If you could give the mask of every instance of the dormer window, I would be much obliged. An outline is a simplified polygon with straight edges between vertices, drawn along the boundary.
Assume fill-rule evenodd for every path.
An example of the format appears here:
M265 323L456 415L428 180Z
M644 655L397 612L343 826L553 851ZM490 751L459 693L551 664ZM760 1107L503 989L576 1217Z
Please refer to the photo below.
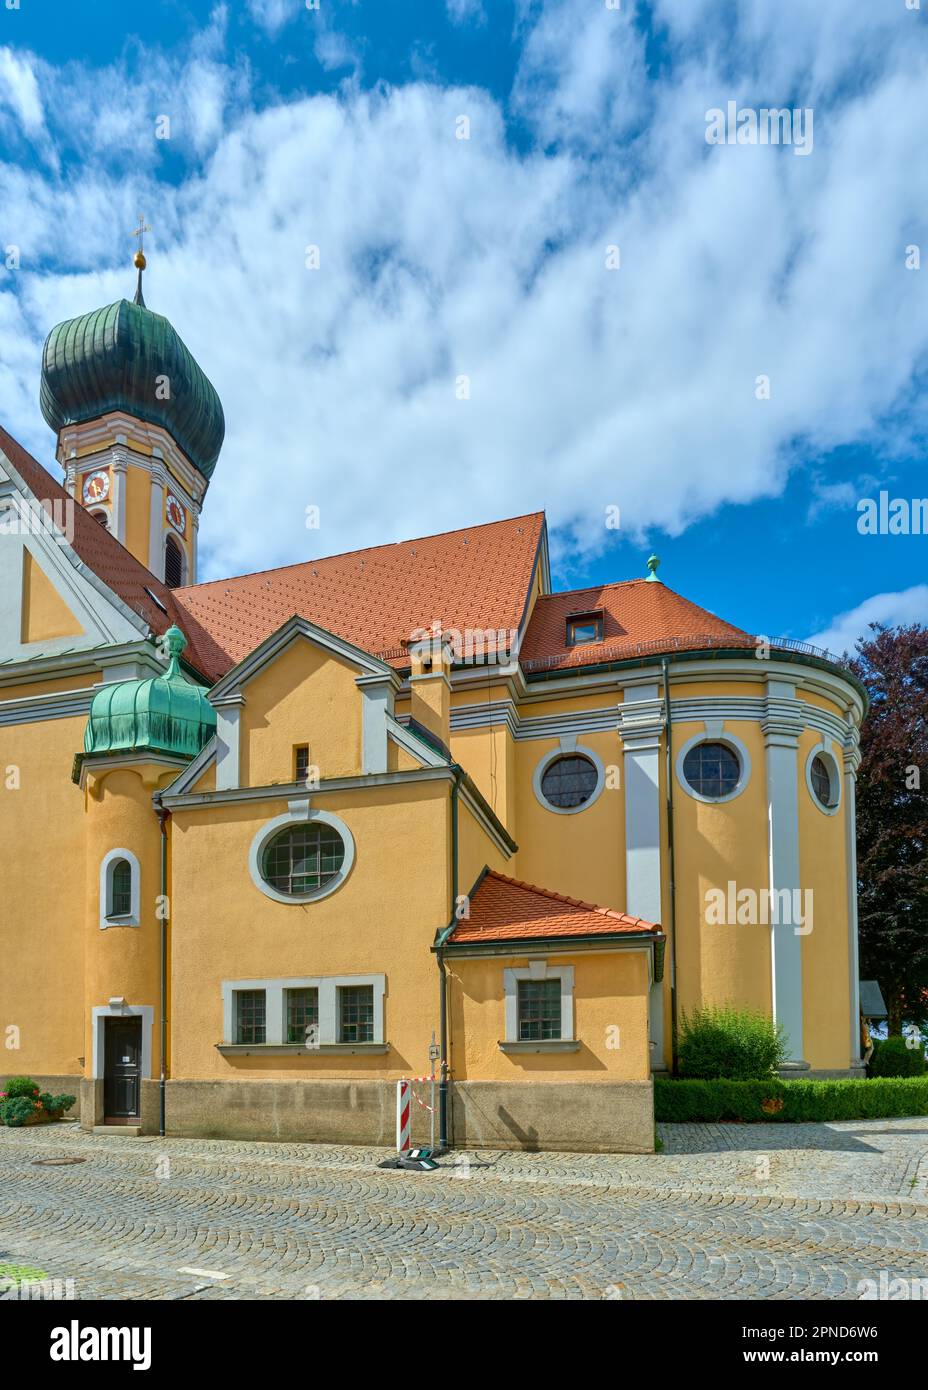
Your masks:
M603 613L601 609L586 613L568 615L566 623L566 642L569 647L588 643L595 643L603 641Z

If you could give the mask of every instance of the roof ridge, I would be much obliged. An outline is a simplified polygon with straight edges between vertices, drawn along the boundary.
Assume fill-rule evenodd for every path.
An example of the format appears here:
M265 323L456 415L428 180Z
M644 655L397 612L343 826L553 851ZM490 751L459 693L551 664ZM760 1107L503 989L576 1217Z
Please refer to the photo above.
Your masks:
M313 557L283 565L250 571L180 587L173 592L180 593L203 590L208 587L292 570L303 569L308 566L342 560L376 551L389 552L399 547L504 525L518 521L543 519L546 513L542 510L451 529L447 530L354 549L329 555Z

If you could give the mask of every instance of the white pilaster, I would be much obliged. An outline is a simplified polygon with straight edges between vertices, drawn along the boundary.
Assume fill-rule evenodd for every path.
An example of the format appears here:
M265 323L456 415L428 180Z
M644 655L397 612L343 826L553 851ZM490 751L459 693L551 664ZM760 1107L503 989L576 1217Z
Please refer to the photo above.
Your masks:
M771 893L771 965L773 1018L782 1025L788 1044L787 1064L800 1068L807 1066L803 1057L803 1004L801 938L796 929L795 913L788 913L789 921L778 920L783 914L778 910L779 894L789 890L793 904L801 903L798 810L798 741L802 726L800 713L796 709L795 686L789 682L769 679L765 716L762 726L765 737L769 867L769 886Z
M148 568L157 578L164 580L164 522L165 488L167 480L166 470L153 459L151 477L149 559Z
M124 546L126 537L126 496L127 462L125 448L117 447L113 452L112 460L113 492L111 508L113 534Z
M388 772L388 730L387 715L394 715L395 691L400 679L393 675L377 675L358 676L355 681L362 694L362 769L365 774L378 774Z
M216 790L234 789L240 787L240 711L245 699L240 694L215 702L217 725Z
M636 687L619 707L619 724L624 750L624 773L626 837L626 912L654 923L662 922L660 831L661 826L660 771L660 738L664 723L663 706L656 683ZM665 1069L663 985L656 982L651 988L649 1002L652 1069Z
M851 727L845 742L844 759L844 799L848 916L848 959L850 1015L850 1041L849 1064L851 1068L863 1066L860 1054L860 1005L856 836L856 773L860 763L859 734L856 728Z

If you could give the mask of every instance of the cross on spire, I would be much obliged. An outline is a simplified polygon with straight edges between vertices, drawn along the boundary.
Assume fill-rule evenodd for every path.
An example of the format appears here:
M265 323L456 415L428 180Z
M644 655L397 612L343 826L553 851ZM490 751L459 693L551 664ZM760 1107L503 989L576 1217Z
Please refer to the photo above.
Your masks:
M138 227L133 231L133 237L138 237L138 248L133 258L133 262L138 270L138 277L137 288L134 300L135 303L144 307L144 301L142 293L142 273L147 263L143 248L144 242L144 233L152 228L144 221L144 216L140 214Z

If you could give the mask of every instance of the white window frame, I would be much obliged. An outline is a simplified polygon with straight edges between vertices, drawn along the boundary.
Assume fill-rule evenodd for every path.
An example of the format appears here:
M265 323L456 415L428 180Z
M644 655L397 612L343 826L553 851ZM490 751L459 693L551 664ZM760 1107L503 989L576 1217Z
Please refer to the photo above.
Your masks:
M100 898L99 911L99 925L101 929L123 926L140 927L140 867L139 860L133 852L125 848L114 848L105 855L100 866L99 891ZM130 864L131 880L131 905L129 914L114 915L109 910L112 900L112 882L116 863L121 860L126 860Z
M751 771L751 759L747 747L741 739L724 729L723 725L706 723L704 731L689 738L678 751L675 761L676 779L682 790L693 799L706 805L723 805L733 800L743 792L750 781ZM699 744L720 743L730 748L739 760L740 771L739 780L731 792L721 797L708 797L697 791L687 780L684 771L685 760L690 751Z
M811 749L805 763L805 780L812 802L821 813L827 816L835 816L841 809L843 782L843 773L829 740L824 738ZM817 796L812 779L812 764L817 757L821 758L828 770L830 781L830 794L835 798L834 805L824 806Z
M604 790L606 773L604 764L599 756L591 749L578 743L575 735L560 738L558 747L545 754L536 765L533 775L533 789L536 799L543 808L549 812L560 815L574 815L587 810L596 802ZM596 771L597 777L596 784L589 798L576 807L558 807L549 802L542 790L542 783L544 775L550 765L565 756L575 756L584 758L592 764Z
M546 960L530 961L526 968L504 968L503 975L505 1019L505 1043L510 1044L520 1044L526 1048L543 1047L546 1042L574 1042L574 967L567 965L550 966ZM520 981L534 981L556 979L561 980L561 1038L531 1041L520 1039L519 1034L518 999L518 985Z
M384 1045L384 1016L385 974L321 977L254 978L223 981L221 987L223 1010L223 1045L257 1048L264 1046L303 1046L286 1043L286 990L316 988L318 992L318 1046L352 1049ZM374 1018L373 1037L370 1043L340 1043L338 1036L338 989L353 986L371 986L373 990ZM236 996L239 992L264 989L266 1000L266 1029L265 1044L236 1044Z
M327 812L311 808L309 798L288 802L288 812L266 823L253 838L249 851L248 866L253 883L267 897L281 904L304 904L318 901L338 890L350 874L355 859L355 843L349 828L339 817ZM282 829L316 822L330 826L338 833L344 843L344 855L341 867L334 877L317 890L304 894L289 895L280 893L264 879L262 869L264 852L270 840Z

